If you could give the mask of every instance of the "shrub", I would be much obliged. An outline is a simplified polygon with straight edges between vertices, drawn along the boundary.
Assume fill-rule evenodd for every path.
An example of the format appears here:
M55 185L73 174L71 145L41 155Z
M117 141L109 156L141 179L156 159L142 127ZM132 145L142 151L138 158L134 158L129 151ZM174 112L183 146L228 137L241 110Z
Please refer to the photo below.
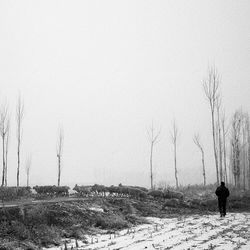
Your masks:
M15 237L21 240L29 239L30 237L30 233L28 229L26 228L24 224L18 221L16 221L12 223L12 235L13 235L17 236Z
M175 198L176 199L182 199L184 198L184 194L181 192L174 191L168 190L164 190L163 195L164 198L167 199L171 199Z
M4 201L13 200L23 197L29 197L31 194L31 188L29 187L0 187L0 200Z
M49 226L45 225L41 225L34 228L33 229L33 240L40 245L45 246L45 247L52 244L53 245L59 245L61 242L60 234L59 233L57 229L56 231L56 228Z
M82 197L89 196L91 193L91 186L79 186L76 184L74 188L72 189L76 191L79 196L84 196Z
M103 185L94 184L91 189L92 192L99 195L105 196L105 195L108 190L108 188Z
M70 188L67 186L58 186L52 185L54 186L34 186L33 188L37 193L38 195L43 196L68 196L69 194L69 192L68 192Z
M47 222L48 212L46 207L42 205L36 205L36 206L29 208L26 210L25 219L25 224L30 225L28 226L32 227L36 225L40 225L48 223Z
M104 229L121 229L126 228L130 225L129 224L126 220L121 217L117 215L107 215L105 216L100 216L96 219L96 223L95 226Z
M120 192L120 188L116 186L112 185L113 186L108 187L108 191L110 195L118 195Z
M162 191L158 190L152 190L147 193L148 195L153 197L156 198L163 198L163 194L164 195Z

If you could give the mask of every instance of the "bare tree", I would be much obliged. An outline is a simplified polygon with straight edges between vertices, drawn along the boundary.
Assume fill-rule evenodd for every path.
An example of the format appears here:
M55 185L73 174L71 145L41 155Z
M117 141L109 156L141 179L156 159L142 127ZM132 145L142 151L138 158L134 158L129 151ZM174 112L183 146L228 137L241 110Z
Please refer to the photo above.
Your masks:
M27 187L29 187L30 173L32 161L32 158L30 154L26 159L25 165L26 177L26 183Z
M5 147L5 181L4 185L7 186L8 184L8 156L9 148L10 132L10 119L8 119L8 126L7 124L8 129L6 134Z
M234 180L234 176L233 171L234 173L233 168L234 168L233 164L234 166L233 151L233 139L231 135L230 139L229 152L229 166L228 179L229 183L233 184L235 183Z
M8 134L10 124L9 119L8 113L8 109L7 105L3 105L1 106L0 117L0 132L2 139L2 162L3 166L2 173L2 184L0 185L4 186L6 181L5 182L6 174L6 137Z
M64 138L64 133L62 128L60 128L58 134L57 149L56 149L58 161L58 179L57 183L59 187L60 185L61 177L61 173L62 169L61 162L63 146Z
M155 188L154 187L153 178L153 149L155 144L159 142L160 129L156 131L154 127L153 123L153 121L151 126L147 131L148 137L150 144L150 181L151 189Z
M247 114L246 118L246 122L247 138L247 143L248 147L247 156L248 172L248 189L250 189L250 125L249 114Z
M242 115L240 111L236 111L234 114L232 122L232 133L231 137L232 155L232 168L235 186L238 187L240 187L240 175L241 171L240 166L240 160L241 140L241 133L242 119Z
M203 178L203 183L205 187L206 184L206 175L205 166L204 157L204 153L203 146L200 141L200 138L199 134L195 134L193 138L194 143L195 143L200 150L201 151L202 161Z
M224 175L226 184L228 184L229 179L228 181L227 165L227 151L226 142L226 138L228 131L228 127L226 127L226 122L225 111L224 111L221 118L222 135L223 147L223 155L224 171Z
M232 121L231 138L231 171L234 179L234 183L236 187L245 189L250 188L250 143L249 118L249 114L244 112L241 110L237 110L234 114Z
M24 104L21 98L21 95L19 95L16 108L16 113L17 131L17 187L19 187L20 171L20 150L22 139L22 124L24 113Z
M221 99L219 95L218 94L215 105L216 105L217 117L217 127L216 125L217 131L217 137L218 135L217 144L217 149L219 161L219 171L220 181L223 181L223 171L222 162L223 158L222 149L222 145L221 128L220 110L221 108Z
M247 129L246 118L246 114L241 114L243 115L242 120L242 149L241 147L242 153L242 159L241 157L242 165L242 175L243 179L242 180L243 188L245 191L246 187L246 183L247 165L246 167L247 163Z
M242 112L242 137L241 156L241 174L242 178L241 179L242 186L245 190L248 186L250 189L249 182L250 175L249 170L250 170L249 165L249 155L250 151L249 146L249 123L249 114L246 112Z
M171 133L171 138L174 148L174 163L175 173L176 187L178 190L179 186L178 179L177 162L177 140L179 136L179 134L177 126L175 120L173 121L173 125Z
M216 145L216 136L215 121L216 101L218 97L219 93L219 88L220 78L216 68L211 66L208 70L208 77L203 82L203 86L205 94L206 97L209 103L211 114L212 131L213 141L214 154L216 171L217 183L218 185L219 183L219 174L218 159Z

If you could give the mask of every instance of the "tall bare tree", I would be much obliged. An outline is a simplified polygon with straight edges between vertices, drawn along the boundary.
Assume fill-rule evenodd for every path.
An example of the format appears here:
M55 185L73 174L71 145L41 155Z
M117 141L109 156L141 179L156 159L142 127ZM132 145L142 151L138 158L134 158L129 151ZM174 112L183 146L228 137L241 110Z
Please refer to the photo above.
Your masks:
M30 179L30 173L32 161L32 158L30 154L26 159L25 165L26 177L26 184L28 188L30 183L30 181L29 183Z
M249 114L241 110L237 110L233 115L231 133L231 167L230 171L234 178L234 183L236 187L246 189L250 189L250 143L249 118Z
M206 175L205 166L204 155L204 151L203 146L200 141L200 137L199 134L195 134L193 138L194 143L195 143L200 150L201 152L202 165L203 177L203 183L205 187L206 184Z
M232 151L232 168L235 186L238 187L240 187L240 175L241 171L240 160L241 142L241 138L242 120L242 114L240 111L236 111L233 116L232 125L231 143Z
M8 184L8 157L9 149L10 133L10 119L8 119L8 126L7 124L8 129L6 134L5 147L5 181L4 185L7 186Z
M216 145L216 126L215 128L216 123L215 119L216 105L216 101L218 97L219 93L219 88L220 78L216 68L211 66L208 70L208 74L207 78L203 81L203 87L205 94L206 97L209 103L211 114L212 131L213 141L214 154L216 171L217 183L218 185L219 183L219 174L218 159Z
M248 149L247 152L247 156L248 172L248 189L250 189L250 123L249 114L247 114L246 121L247 138Z
M241 160L242 162L242 175L243 179L242 182L244 191L246 189L247 171L247 128L246 115L244 112L242 119L242 152L242 156Z
M147 130L148 138L150 145L150 185L152 190L154 188L153 175L153 149L155 144L159 142L160 130L160 129L157 130L154 128L153 121L151 127Z
M17 131L17 187L19 187L20 171L20 151L22 139L22 123L24 115L24 104L22 98L21 100L21 95L19 95L18 98L16 109L16 113Z
M179 186L178 179L177 162L177 141L179 137L179 133L178 130L175 119L173 122L173 125L171 133L171 138L174 148L174 165L175 173L176 187L178 190Z
M217 127L216 125L217 131L217 148L219 164L219 173L220 181L224 181L223 178L223 165L222 163L223 159L222 146L221 123L220 113L221 107L221 98L218 94L215 105L216 105L217 117Z
M225 111L224 111L221 118L222 135L223 147L223 159L224 171L224 175L226 184L228 184L229 179L228 181L227 165L227 154L226 139L228 131L228 127L226 125L226 120Z
M2 184L0 185L4 186L6 181L5 179L6 177L6 138L8 135L9 127L10 125L8 113L8 108L5 104L1 106L0 117L0 132L2 139L2 163L3 167L2 172Z
M63 147L64 137L64 133L62 128L60 128L58 134L57 149L56 149L58 161L58 178L57 185L60 186L61 176L62 167L61 164Z

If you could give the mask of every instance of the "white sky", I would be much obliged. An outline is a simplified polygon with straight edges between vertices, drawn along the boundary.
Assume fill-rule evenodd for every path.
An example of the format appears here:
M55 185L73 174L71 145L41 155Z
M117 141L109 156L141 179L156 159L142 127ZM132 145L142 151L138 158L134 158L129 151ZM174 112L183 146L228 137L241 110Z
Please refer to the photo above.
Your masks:
M16 149L15 104L20 90L25 104L21 168L21 184L25 185L25 175L24 166L26 155L32 154L31 184L56 184L57 176L56 142L58 128L60 124L64 127L65 137L63 160L62 184L76 183L133 184L149 186L149 144L147 140L146 130L154 119L154 125L162 128L161 139L154 151L154 170L157 182L165 181L169 184L174 184L173 152L169 134L172 121L175 116L181 135L177 156L180 184L202 183L200 155L192 139L194 133L199 132L206 151L206 164L209 182L215 182L209 107L203 94L202 80L206 76L208 65L216 65L221 76L222 84L223 102L229 118L236 108L241 107L249 111L250 105L250 1L145 1L93 1L7 1L0 1L0 103L7 101L12 114L11 140L9 158L9 184L15 185L17 160Z

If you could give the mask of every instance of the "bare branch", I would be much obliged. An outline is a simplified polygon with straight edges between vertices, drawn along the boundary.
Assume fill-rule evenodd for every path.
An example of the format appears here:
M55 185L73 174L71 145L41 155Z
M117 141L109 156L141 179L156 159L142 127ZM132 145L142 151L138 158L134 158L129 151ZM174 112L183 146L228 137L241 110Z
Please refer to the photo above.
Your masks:
M159 141L159 137L161 133L161 128L160 128L157 130L155 130L153 122L152 123L152 124L150 128L148 129L147 130L148 139L150 143L158 143Z
M171 138L174 148L174 163L175 173L176 185L177 190L179 186L178 182L178 178L177 163L177 140L179 136L178 128L177 127L176 122L174 119L173 124L172 131L170 131Z
M215 106L216 99L218 98L218 91L220 79L220 77L216 68L214 67L210 67L208 70L208 75L207 79L203 80L203 87L205 94L205 95L209 102L212 110L214 110Z
M174 119L172 127L172 131L170 131L170 133L171 139L173 144L176 144L177 143L177 139L179 135L178 126L177 128L176 122Z
M216 68L214 67L209 67L208 72L207 78L203 81L203 87L206 99L208 100L210 108L211 114L212 133L213 139L213 146L214 152L215 166L216 170L217 184L219 184L219 171L218 154L216 144L216 129L215 114L216 102L219 106L219 98L220 96L219 91L220 77Z
M58 134L57 149L57 157L58 155L61 156L63 148L64 136L64 132L62 128L60 128Z
M160 129L156 131L155 130L154 125L152 120L152 124L151 126L147 131L148 138L150 145L150 176L151 188L152 190L154 186L153 181L153 149L155 144L159 142L159 138L161 131Z
M199 149L203 151L203 147L200 141L200 135L197 133L196 133L193 138L194 143L198 146Z

